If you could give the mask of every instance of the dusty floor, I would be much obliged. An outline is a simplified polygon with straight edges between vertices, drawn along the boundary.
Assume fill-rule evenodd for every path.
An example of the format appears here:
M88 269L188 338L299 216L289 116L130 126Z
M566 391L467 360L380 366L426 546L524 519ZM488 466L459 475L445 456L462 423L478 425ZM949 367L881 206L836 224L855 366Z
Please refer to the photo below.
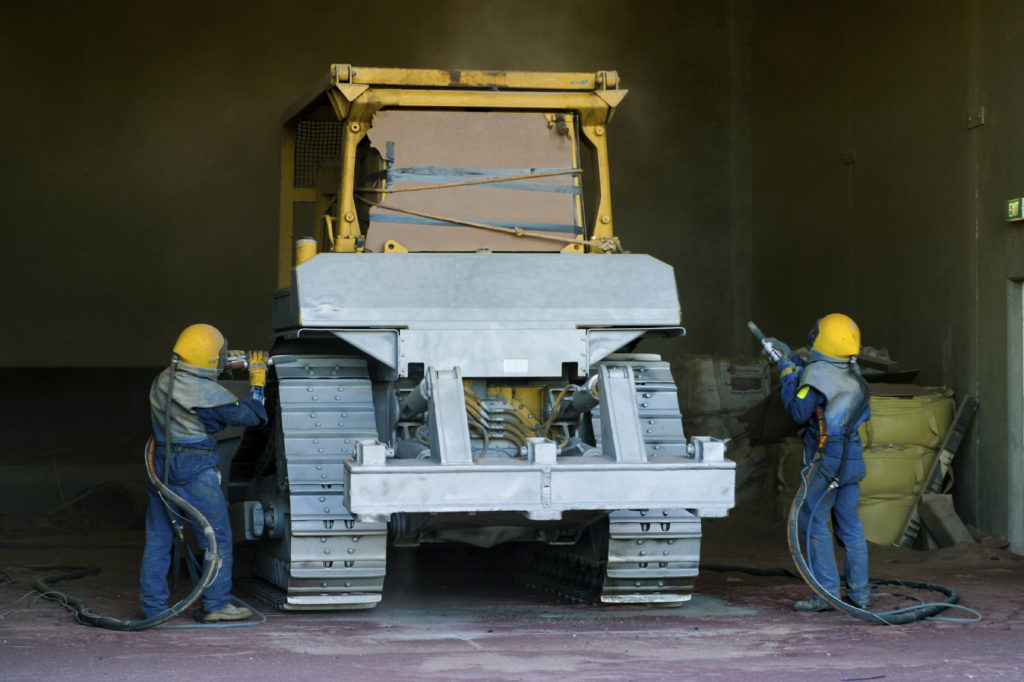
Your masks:
M383 604L372 611L297 614L276 612L256 604L267 616L264 625L222 630L157 630L123 633L84 627L58 606L30 594L33 580L59 569L32 570L38 564L100 564L102 574L57 586L86 601L94 612L124 619L137 619L136 575L143 537L135 532L75 537L38 534L19 542L47 544L31 548L0 538L0 565L15 582L0 583L0 680L119 680L152 677L241 679L448 680L512 679L609 680L643 679L714 680L1024 680L1024 557L978 544L928 552L872 547L872 576L937 582L958 590L963 604L983 613L978 623L919 622L904 626L869 625L838 613L798 614L789 606L808 591L798 580L723 572L702 572L693 601L678 609L658 609L580 605L514 585L496 584L494 570L481 552L456 552L449 560L434 551L415 555L406 550L393 556ZM703 559L709 563L760 567L789 566L782 524L740 517L708 523ZM894 597L875 597L876 605L894 607L908 603ZM970 617L966 612L946 611L949 617Z

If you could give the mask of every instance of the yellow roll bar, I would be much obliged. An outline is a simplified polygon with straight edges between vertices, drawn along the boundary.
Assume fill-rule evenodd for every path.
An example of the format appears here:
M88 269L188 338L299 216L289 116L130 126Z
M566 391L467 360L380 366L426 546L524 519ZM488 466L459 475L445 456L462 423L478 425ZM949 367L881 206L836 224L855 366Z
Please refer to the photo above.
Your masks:
M479 71L361 67L336 63L314 89L291 108L285 122L281 151L282 168L281 187L279 282L282 287L290 282L294 239L305 235L293 235L293 218L296 202L313 202L320 211L317 188L295 188L295 140L299 122L306 120L331 120L344 122L341 143L341 170L339 178L337 224L326 220L328 233L325 240L335 252L356 252L360 233L354 196L356 148L368 131L374 115L382 109L442 109L555 112L564 111L576 113L584 138L593 150L597 174L598 206L587 239L604 244L614 243L606 133L606 127L627 91L620 88L616 71L566 72Z

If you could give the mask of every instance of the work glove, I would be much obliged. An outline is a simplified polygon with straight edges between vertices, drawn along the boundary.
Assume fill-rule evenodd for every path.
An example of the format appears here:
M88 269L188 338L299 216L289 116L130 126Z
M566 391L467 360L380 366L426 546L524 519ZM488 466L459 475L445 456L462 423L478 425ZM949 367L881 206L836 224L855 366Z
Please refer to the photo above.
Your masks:
M249 351L247 355L249 367L249 374L250 386L263 388L266 384L266 379L267 367L269 359L268 353L264 351Z
M781 376L791 373L796 370L796 366L790 358L792 352L789 346L783 342L773 337L766 337L765 342L771 345L771 347L781 355L775 361Z
M792 352L789 346L783 342L778 339L771 337L767 337L765 340L773 347L781 352L783 356L788 358Z

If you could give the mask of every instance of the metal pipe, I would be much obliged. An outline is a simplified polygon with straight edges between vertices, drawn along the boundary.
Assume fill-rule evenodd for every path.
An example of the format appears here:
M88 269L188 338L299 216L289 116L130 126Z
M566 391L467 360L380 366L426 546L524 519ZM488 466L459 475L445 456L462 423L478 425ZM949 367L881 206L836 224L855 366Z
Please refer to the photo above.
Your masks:
M596 374L589 378L581 388L575 392L571 400L571 403L574 409L581 413L590 411L599 404L600 400L599 392L597 387L598 375Z
M425 377L418 385L407 393L400 403L400 419L409 419L426 411L429 405L429 391Z

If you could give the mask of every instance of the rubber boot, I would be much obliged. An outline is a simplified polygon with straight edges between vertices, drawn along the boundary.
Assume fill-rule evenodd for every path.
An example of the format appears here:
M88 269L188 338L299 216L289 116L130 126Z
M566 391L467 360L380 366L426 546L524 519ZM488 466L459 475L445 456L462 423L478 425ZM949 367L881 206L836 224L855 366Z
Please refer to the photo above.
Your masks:
M806 600L797 601L793 606L793 610L800 612L817 612L832 611L833 607L819 597L815 595Z
M211 612L202 611L197 615L197 620L204 623L227 622L245 620L253 615L252 611L246 607L236 606L230 603L215 611Z

